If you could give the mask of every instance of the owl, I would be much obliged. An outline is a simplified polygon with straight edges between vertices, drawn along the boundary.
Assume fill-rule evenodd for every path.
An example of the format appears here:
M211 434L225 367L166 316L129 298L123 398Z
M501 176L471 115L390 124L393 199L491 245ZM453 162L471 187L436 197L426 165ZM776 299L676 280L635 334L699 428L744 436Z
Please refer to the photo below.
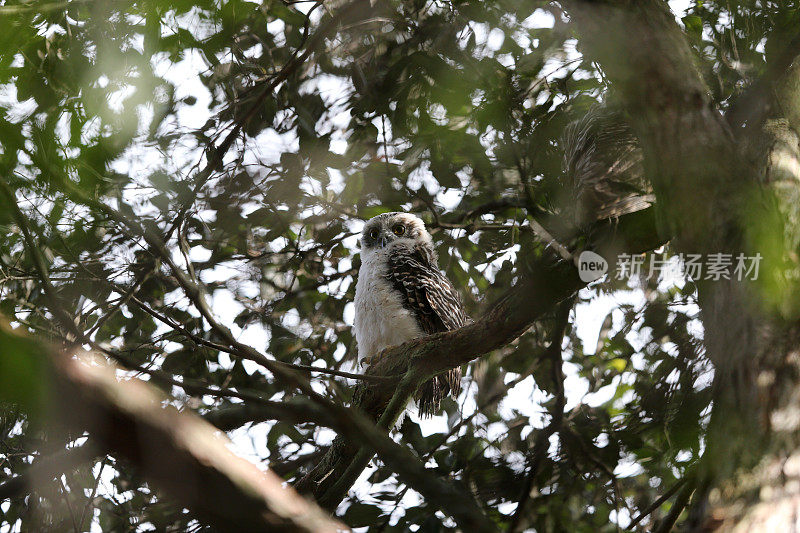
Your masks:
M651 187L644 174L642 149L623 112L613 107L595 105L581 118L568 125L561 140L564 150L563 177L569 198L565 202L578 225L590 224L596 220L614 218L650 207L654 200Z
M431 237L421 219L409 213L391 212L376 216L365 224L360 240L361 262L356 286L354 332L358 348L358 360L369 365L385 348L427 335L459 328L471 321L464 309L460 296L451 283L439 269ZM431 416L437 412L443 398L450 394L457 396L460 390L461 369L457 368L433 378L422 385L415 396L421 416Z

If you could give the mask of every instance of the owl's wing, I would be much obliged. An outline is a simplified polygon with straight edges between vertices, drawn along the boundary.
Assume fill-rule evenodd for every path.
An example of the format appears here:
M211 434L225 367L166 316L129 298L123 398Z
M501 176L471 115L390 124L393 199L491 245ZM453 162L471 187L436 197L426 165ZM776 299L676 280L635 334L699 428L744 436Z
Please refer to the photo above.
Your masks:
M389 255L387 276L395 288L402 295L404 306L415 314L422 330L428 334L460 328L470 320L464 309L460 296L448 279L440 272L436 265L430 263L419 249L396 248Z
M470 319L466 313L458 293L447 278L440 272L432 258L433 254L417 247L412 249L400 247L392 251L389 256L387 276L395 288L402 295L404 306L413 312L422 330L427 334L456 329L468 323ZM422 416L433 416L439 409L442 400L449 394L457 397L460 390L461 367L450 370L423 383L416 395L419 411Z

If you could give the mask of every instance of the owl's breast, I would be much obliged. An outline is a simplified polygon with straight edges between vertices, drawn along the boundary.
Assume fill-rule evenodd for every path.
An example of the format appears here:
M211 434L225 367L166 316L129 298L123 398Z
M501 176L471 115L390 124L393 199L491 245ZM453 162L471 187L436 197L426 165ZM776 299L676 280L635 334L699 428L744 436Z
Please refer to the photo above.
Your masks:
M369 357L373 357L389 346L398 345L410 340L424 335L412 311L404 307L402 297L386 277L386 259L380 252L376 252L364 259L360 268L356 285L354 331L358 347L358 357L359 361Z

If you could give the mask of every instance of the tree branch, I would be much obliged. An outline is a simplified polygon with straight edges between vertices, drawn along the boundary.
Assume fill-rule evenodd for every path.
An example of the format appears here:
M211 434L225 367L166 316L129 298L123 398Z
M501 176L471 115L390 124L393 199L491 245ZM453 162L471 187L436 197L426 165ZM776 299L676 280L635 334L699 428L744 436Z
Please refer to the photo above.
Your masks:
M535 440L532 452L529 456L528 465L529 470L525 480L518 504L508 528L508 532L511 533L522 530L522 522L529 501L536 477L539 473L541 464L546 456L549 446L549 438L560 430L564 415L564 409L566 402L564 387L563 360L561 347L566 329L569 324L569 316L575 302L574 297L559 304L556 314L556 325L550 337L550 344L546 350L546 357L550 360L552 375L552 384L555 390L555 403L551 412L551 420L548 426L539 432Z
M60 419L69 422L71 426L88 430L97 444L112 454L121 456L132 462L144 476L208 523L223 529L234 529L242 531L339 531L346 527L332 520L313 504L304 500L292 490L282 486L283 480L269 471L261 472L253 465L235 455L228 449L225 438L218 435L213 427L195 416L178 412L170 406L162 406L162 399L146 384L138 380L118 381L112 369L84 357L74 358L54 356L56 391L55 397L60 398Z
M379 361L368 369L367 374L384 375L405 375L406 386L397 389L360 384L354 394L353 405L374 420L381 420L384 431L392 426L418 385L436 375L461 365L512 342L535 322L586 284L578 278L576 267L571 263L546 254L544 259L521 257L518 282L479 319L460 329L424 337L385 350L375 359ZM359 446L337 439L322 460L297 483L300 492L313 494L329 508L335 507L366 466L372 454L359 451ZM617 222L601 221L596 224L594 249L609 256L622 252L640 252L655 248L665 242L656 229L653 213L651 209L623 216ZM439 501L434 492L432 502Z
M194 186L191 194L180 207L173 224L165 235L170 236L182 221L197 195L215 171L221 168L224 157L242 130L263 105L264 101L270 96L275 88L290 77L332 34L344 20L356 13L361 14L368 13L371 5L365 0L355 0L347 4L340 0L336 0L329 9L338 7L334 14L319 27L313 36L309 38L310 18L312 12L324 2L319 2L309 11L306 17L302 41L288 62L263 86L252 104L241 119L234 123L233 127L219 145L207 147L207 165L193 177Z
M353 442L367 442L390 465L397 471L401 479L406 479L422 493L434 498L439 497L442 505L463 527L489 531L493 529L488 520L464 491L440 479L426 470L418 459L374 427L374 423L362 415L334 402L329 401L313 390L309 382L292 369L277 361L271 360L253 348L238 341L229 329L217 320L204 297L202 287L196 284L175 263L162 239L154 231L128 216L88 196L73 186L68 184L71 194L82 203L94 207L147 241L160 258L168 265L186 295L212 327L239 356L261 364L286 384L297 388L325 412L331 420L330 425ZM65 324L78 338L84 338L65 312ZM378 375L383 387L396 380L390 375ZM49 280L46 271L39 271L42 280ZM20 224L27 227L27 222L20 212Z
M638 514L628 525L628 529L633 529L643 520L654 512L673 496L688 480L685 478L681 478L677 482L654 501L645 509Z
M743 126L747 125L747 131L752 133L762 126L764 120L770 112L771 106L775 106L775 99L773 93L775 85L786 73L800 54L800 32L797 32L789 41L782 51L767 65L767 69L761 77L749 85L742 93L738 95L729 107L725 117L735 133Z
M797 197L800 192L799 174L793 170L790 180L770 181L775 147L782 142L762 142L763 131L753 131L752 140L736 136L713 103L694 62L692 50L665 3L654 0L576 0L563 2L581 35L580 43L588 54L599 61L618 93L642 142L645 161L663 217L678 251L690 253L721 253L768 256L760 268L780 278L797 269ZM713 407L698 484L720 487L724 499L734 502L741 493L741 479L731 476L737 468L746 477L758 461L783 458L788 451L799 446L796 430L777 432L770 421L776 412L797 412L800 404L796 395L797 375L785 369L797 367L792 358L800 333L795 304L797 287L775 298L779 303L771 309L764 286L744 280L696 280L707 355L715 366ZM662 530L670 529L688 500L691 487L685 486ZM797 132L786 137L792 169L796 168ZM777 68L791 63L798 43L793 39L785 56L776 62ZM762 121L751 116L741 118L735 109L729 124ZM750 141L760 153L756 158L747 152ZM775 376L768 384L759 376ZM765 116L763 111L755 108L755 116ZM759 166L758 158L767 162Z
M7 480L0 485L0 501L22 497L27 494L35 487L40 486L42 482L49 481L55 477L71 470L91 460L95 455L91 444L80 446L72 447L50 456L38 458L24 473Z

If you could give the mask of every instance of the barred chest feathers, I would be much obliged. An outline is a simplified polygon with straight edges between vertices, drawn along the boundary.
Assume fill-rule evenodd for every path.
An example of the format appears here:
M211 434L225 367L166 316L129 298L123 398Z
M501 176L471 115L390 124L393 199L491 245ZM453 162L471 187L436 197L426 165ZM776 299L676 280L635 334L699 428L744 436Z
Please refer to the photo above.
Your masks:
M355 295L355 310L354 333L357 341L359 361L376 356L384 349L390 346L399 345L409 340L423 336L424 333L412 311L404 307L402 296L387 277L388 261L388 250L384 248L362 256L362 263L359 271Z
M379 215L367 221L361 235L361 265L356 286L354 332L358 346L358 359L372 364L384 349L427 335L460 328L470 321L458 293L438 267L432 240L421 219L410 213L392 212ZM421 383L414 397L421 416L432 416L439 411L443 399L450 395L457 397L460 389L461 369L455 368Z

